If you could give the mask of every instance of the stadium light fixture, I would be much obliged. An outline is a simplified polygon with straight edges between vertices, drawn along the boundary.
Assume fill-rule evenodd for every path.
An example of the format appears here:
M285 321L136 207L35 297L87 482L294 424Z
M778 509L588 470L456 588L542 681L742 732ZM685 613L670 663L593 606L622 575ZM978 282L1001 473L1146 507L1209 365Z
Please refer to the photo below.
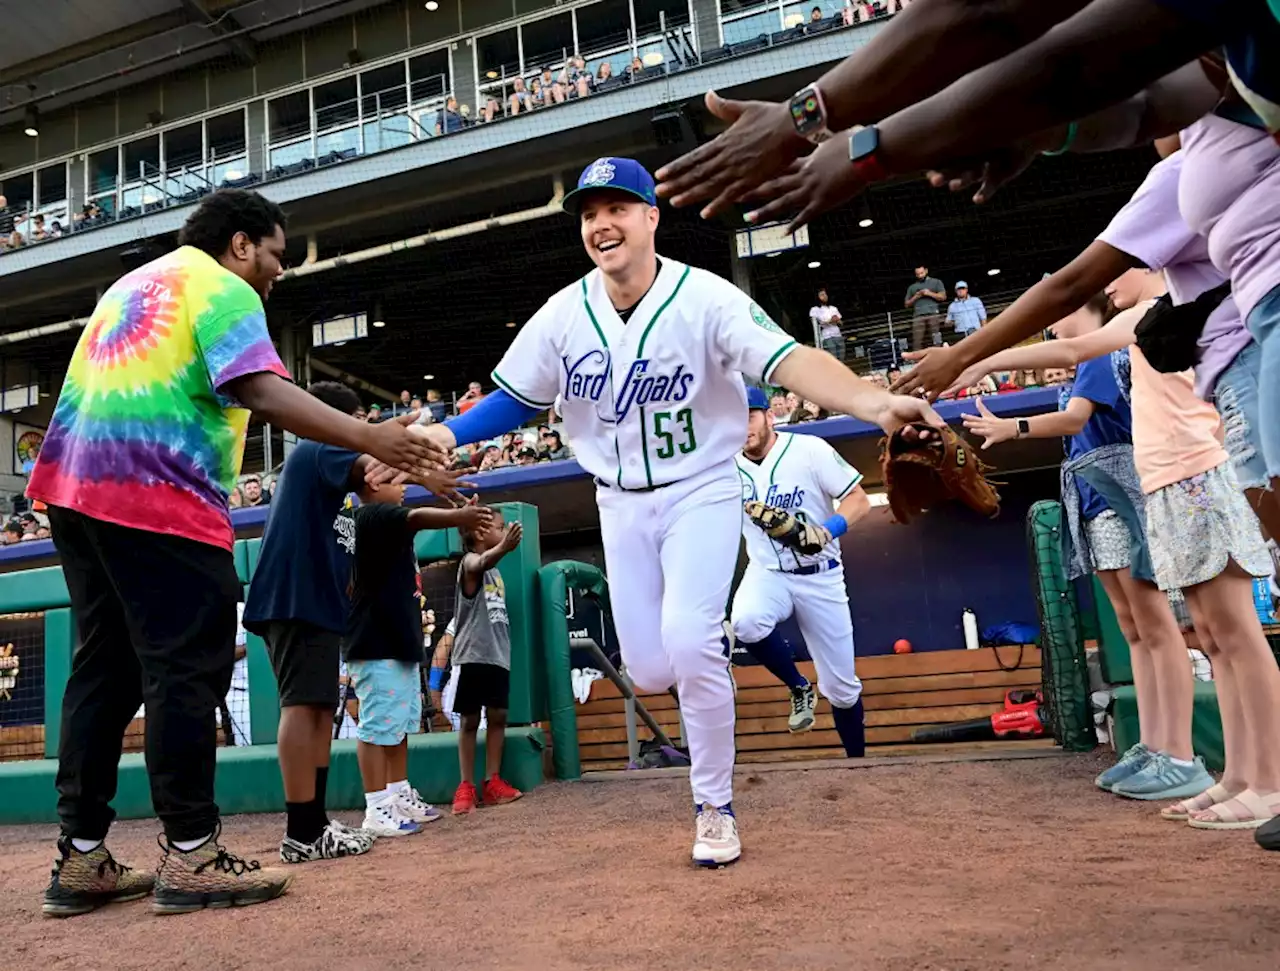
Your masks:
M987 270L987 276L992 277L999 275L1001 271L999 268L992 268Z
M379 319L372 322L372 326L375 328L380 328L385 327L385 321Z
M498 72L494 70L490 70L486 72L486 77L491 80L499 78Z
M517 326L515 322L511 321L506 324L507 329L508 328L514 328Z
M436 377L432 374L424 374L423 377L424 380L432 380Z
M33 105L29 105L24 112L24 133L29 137L37 137L39 133L39 115L37 106Z
M433 12L439 10L439 5L437 0L428 0L424 5L427 10Z
M869 217L861 219L858 223L859 228L867 228L873 225L874 221Z
M820 261L815 260L808 263L808 269L818 269L822 265Z

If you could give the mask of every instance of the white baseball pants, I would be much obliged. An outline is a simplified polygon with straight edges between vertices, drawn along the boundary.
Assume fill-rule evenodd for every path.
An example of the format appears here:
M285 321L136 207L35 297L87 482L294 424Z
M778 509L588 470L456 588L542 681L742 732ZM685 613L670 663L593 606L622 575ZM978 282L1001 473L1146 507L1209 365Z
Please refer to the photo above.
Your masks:
M597 493L602 535L614 619L622 658L627 674L640 692L660 692L676 685L691 758L690 780L695 803L723 806L732 800L732 776L735 757L733 687L721 629L740 542L742 510L741 490L735 465L731 462L651 492L624 491L600 486Z
M843 570L837 567L818 574L796 575L766 569L750 563L734 597L731 620L736 638L745 645L761 641L789 616L794 614L817 671L819 692L835 707L849 708L856 705L863 687L855 672L855 653L852 622Z

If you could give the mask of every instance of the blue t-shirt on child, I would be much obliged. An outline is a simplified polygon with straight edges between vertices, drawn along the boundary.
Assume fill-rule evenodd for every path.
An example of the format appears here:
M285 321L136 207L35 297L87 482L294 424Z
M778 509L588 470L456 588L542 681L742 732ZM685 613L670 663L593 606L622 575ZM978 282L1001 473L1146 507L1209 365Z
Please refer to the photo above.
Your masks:
M262 539L259 561L253 576L243 618L244 628L258 634L268 621L300 621L335 633L345 632L350 604L348 592L355 541L355 526L351 511L343 509L357 453L301 439L285 461Z
M1128 394L1128 348L1078 364L1073 384L1063 387L1060 396L1060 410L1064 409L1071 397L1086 399L1094 405L1093 413L1079 433L1066 439L1068 459L1075 459L1101 446L1132 443L1132 420ZM1081 501L1081 517L1087 521L1110 508L1105 499L1082 479L1076 478Z

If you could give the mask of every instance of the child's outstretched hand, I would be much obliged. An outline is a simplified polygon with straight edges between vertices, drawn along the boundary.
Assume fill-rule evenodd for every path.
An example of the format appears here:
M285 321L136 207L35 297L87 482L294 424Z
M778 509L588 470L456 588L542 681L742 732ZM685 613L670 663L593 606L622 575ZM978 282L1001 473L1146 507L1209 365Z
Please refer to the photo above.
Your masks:
M504 553L513 551L520 543L522 536L522 527L520 523L511 523L505 527L501 548Z
M483 532L491 527L495 513L490 507L479 505L473 496L469 501L454 510L456 521L455 525L472 532Z

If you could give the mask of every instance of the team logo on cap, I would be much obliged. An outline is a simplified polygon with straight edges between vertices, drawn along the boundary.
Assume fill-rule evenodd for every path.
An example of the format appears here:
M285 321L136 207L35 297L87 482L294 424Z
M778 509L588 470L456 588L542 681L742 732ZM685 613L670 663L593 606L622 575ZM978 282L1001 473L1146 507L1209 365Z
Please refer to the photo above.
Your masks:
M581 186L596 185L607 185L613 183L616 173L616 167L607 159L599 159L582 175Z

